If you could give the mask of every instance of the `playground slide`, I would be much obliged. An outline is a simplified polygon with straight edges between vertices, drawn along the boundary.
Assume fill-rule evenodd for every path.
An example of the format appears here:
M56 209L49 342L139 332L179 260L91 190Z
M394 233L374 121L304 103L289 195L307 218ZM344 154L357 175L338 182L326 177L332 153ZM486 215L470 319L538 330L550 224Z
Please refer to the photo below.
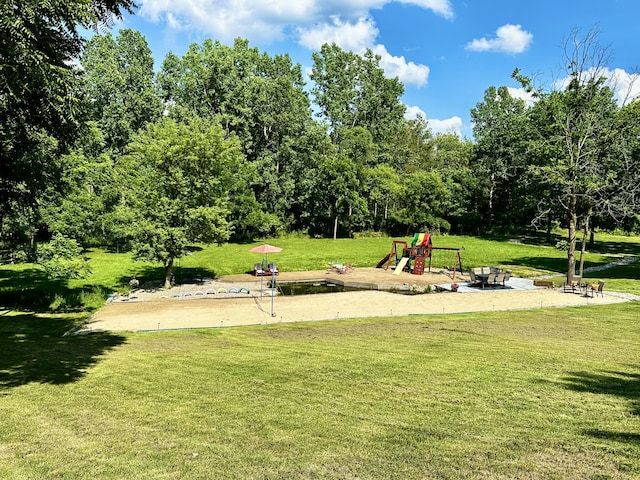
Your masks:
M403 270L409 260L409 258L407 257L403 257L398 264L395 269L393 273L395 275L400 275L400 274Z
M376 268L382 268L389 259L389 258L391 255L392 254L387 254L376 266Z

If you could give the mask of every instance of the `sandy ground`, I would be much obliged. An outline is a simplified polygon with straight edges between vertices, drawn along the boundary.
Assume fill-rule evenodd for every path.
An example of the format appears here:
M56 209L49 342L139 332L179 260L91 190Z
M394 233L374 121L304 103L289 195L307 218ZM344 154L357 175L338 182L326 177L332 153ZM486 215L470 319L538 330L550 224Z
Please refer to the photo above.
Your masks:
M446 292L418 295L403 295L386 291L375 290L296 296L277 296L273 298L268 295L267 278L261 280L249 275L235 275L214 280L182 285L169 290L137 291L128 299L116 298L96 313L85 327L83 331L147 331L173 329L219 327L352 318L494 311L608 304L631 300L635 298L613 292L605 292L604 296L592 298L577 294L563 293L561 289L542 288L529 290L485 289L470 293ZM428 285L451 285L451 272L414 275L405 272L394 276L391 270L367 268L355 270L343 275L330 271L280 273L278 282L310 280L328 280L349 285L366 285L371 288L420 290ZM247 288L251 293L210 293L232 289ZM456 283L463 283L468 279L457 274Z

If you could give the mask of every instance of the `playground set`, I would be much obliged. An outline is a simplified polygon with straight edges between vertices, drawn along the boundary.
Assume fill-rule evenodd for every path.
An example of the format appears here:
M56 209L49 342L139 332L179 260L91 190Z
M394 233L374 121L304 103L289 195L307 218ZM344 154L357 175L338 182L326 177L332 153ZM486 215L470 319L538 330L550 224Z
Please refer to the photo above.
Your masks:
M441 247L434 247L431 234L427 233L416 233L413 238L410 246L407 241L393 239L390 252L376 266L376 268L385 268L385 270L392 266L395 275L399 275L403 271L411 273L415 275L422 275L426 268L431 272L434 251L450 251L454 252L453 265L453 279L455 280L456 271L462 271L462 263L459 248Z

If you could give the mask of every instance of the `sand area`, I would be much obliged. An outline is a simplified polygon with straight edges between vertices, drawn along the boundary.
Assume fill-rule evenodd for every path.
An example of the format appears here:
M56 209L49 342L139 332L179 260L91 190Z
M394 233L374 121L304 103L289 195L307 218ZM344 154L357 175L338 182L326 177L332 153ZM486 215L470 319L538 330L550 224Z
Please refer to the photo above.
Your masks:
M219 327L352 318L517 310L555 307L601 305L639 299L632 296L605 291L604 296L586 296L581 294L563 293L562 288L533 287L533 280L513 279L510 288L464 289L468 277L456 273L455 282L462 286L458 292L451 292L452 272L437 272L414 275L404 272L394 276L392 270L370 268L358 268L343 274L333 271L281 272L277 279L278 283L306 281L313 282L327 281L352 286L366 287L370 290L295 296L271 296L267 277L257 278L251 275L236 275L178 285L170 289L142 289L132 292L129 297L115 297L94 315L84 327L83 332L102 331L145 331ZM437 293L405 295L391 291L423 291L429 285L429 290L444 290Z

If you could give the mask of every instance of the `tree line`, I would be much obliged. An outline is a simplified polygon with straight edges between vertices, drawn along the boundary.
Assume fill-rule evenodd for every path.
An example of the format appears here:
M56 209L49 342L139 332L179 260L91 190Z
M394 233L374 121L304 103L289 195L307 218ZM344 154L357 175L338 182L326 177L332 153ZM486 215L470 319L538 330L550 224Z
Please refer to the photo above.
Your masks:
M103 245L134 252L136 257L163 263L168 281L174 263L193 242L239 241L296 232L314 236L345 237L368 231L404 236L419 230L468 234L562 226L568 230L569 270L575 269L576 232L621 225L629 231L636 229L640 102L618 104L604 74L607 56L592 30L582 40L575 31L567 44L567 85L544 92L516 70L513 75L531 95L532 103L513 97L506 87L489 87L472 112L474 141L452 134L432 134L425 119L407 120L401 98L405 90L398 78L387 78L371 50L360 56L329 43L314 53L309 85L305 81L301 66L293 63L288 55L268 55L239 38L230 46L210 39L191 46L182 57L169 53L156 72L146 39L136 30L97 34L84 44L72 28L69 47L43 54L42 49L62 32L55 25L96 24L132 7L128 0L96 1L88 11L80 9L87 2L65 2L80 10L42 14L40 1L26 2L33 11L2 11L2 34L12 28L14 46L2 43L1 115L0 237L4 251L16 259L33 259L37 243L54 238L57 250L77 251L77 246Z

